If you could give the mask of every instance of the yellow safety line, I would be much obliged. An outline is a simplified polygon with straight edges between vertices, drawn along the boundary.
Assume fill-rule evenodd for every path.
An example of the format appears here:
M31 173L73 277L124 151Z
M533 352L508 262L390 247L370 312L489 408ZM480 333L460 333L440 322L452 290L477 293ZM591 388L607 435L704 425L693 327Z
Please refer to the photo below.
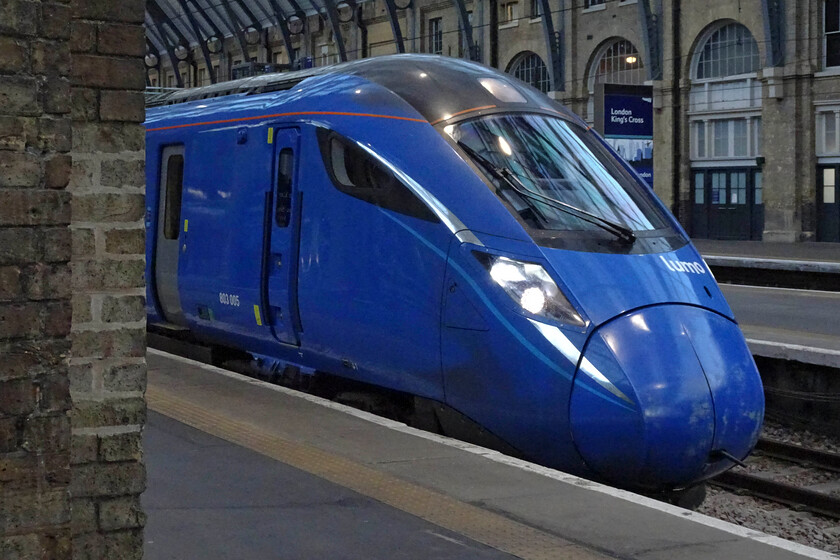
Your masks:
M192 403L151 384L146 393L149 408L195 428L279 461L339 485L493 548L527 560L602 560L609 557L584 548L540 530L374 469L351 460L302 443L287 440L252 424L241 421Z

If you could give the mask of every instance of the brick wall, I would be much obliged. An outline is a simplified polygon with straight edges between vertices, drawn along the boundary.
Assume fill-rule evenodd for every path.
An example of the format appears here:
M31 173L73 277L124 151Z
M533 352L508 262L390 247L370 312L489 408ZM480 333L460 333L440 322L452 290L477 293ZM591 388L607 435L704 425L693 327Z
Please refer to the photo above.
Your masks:
M143 24L145 1L72 0L71 45L72 164L69 189L72 194L72 345L69 376L72 399L72 481L70 485L74 558L140 558L142 554L142 529L145 519L138 499L146 484L141 449L141 433L145 418L145 359L144 268L144 156L143 103L145 42Z
M1 559L141 558L144 516L138 503L145 481L141 450L141 432L145 416L145 340L143 272L143 108L144 0L1 0L0 5L0 553Z
M71 329L70 278L70 196L66 189L70 166L70 127L68 95L69 51L69 9L65 3L21 0L1 0L0 5L0 227L0 558L69 558L70 545L68 487L69 480L70 430L66 356L71 348L67 336Z

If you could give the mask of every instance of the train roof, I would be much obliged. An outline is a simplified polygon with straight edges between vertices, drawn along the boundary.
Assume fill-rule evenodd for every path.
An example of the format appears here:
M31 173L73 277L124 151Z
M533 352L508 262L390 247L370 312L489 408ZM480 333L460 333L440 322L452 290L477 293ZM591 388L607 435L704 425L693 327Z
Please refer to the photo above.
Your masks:
M173 105L239 94L253 95L290 90L311 78L333 75L346 75L357 76L384 87L403 99L433 125L461 114L476 114L513 111L534 111L555 113L580 122L575 115L534 88L496 69L466 60L434 55L402 54L364 59L341 64L292 72L268 74L160 95L149 103L149 107Z

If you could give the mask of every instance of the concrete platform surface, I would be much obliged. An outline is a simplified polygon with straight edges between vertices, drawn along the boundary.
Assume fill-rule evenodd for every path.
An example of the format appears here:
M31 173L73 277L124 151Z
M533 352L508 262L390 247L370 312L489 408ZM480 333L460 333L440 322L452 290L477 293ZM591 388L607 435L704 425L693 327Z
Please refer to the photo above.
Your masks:
M799 243L778 243L755 241L740 241L692 239L692 241L710 266L729 266L775 270L784 270L835 273L840 273L840 243L805 242Z
M384 554L393 559L416 559L418 550L428 551L429 557L450 560L501 560L513 557L342 487L245 448L193 428L152 411L146 424L145 444L148 467L148 491L142 496L147 517L145 556L148 560L298 558L376 558Z
M473 446L416 430L396 422L150 349L147 398L151 411L145 435L149 487L143 498L148 517L145 558L252 558L349 558L372 559L411 558L636 559L640 560L729 558L767 560L806 558L837 559L832 555Z
M840 370L840 324L837 320L840 315L840 291L836 292L727 284L720 284L721 288L747 340L754 355L823 366ZM840 290L840 275L838 276L838 290Z

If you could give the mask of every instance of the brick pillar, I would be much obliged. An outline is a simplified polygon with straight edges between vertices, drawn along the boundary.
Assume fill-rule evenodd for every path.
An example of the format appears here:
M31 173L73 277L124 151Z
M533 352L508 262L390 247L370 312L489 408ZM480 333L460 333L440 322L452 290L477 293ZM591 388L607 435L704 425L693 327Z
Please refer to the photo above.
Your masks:
M73 289L72 352L70 363L70 390L72 398L72 481L70 485L74 558L117 558L124 560L142 557L142 530L145 520L138 499L146 484L141 448L141 436L145 415L144 219L144 101L144 0L71 0L72 14L70 45L72 65L72 171L69 189L72 193L72 285Z
M766 162L763 168L765 220L763 236L763 241L780 242L794 242L799 241L802 225L801 220L801 200L800 195L803 186L799 180L802 169L801 160L803 152L801 139L804 134L797 112L800 104L797 96L795 77L776 87L785 89L786 97L782 99L769 98L765 95L762 108L762 152Z
M70 195L65 191L70 169L70 127L67 77L69 70L69 8L62 2L1 0L0 5L0 559L70 558L70 515L67 491L69 481L70 427L66 361L71 312L69 283L70 237Z

